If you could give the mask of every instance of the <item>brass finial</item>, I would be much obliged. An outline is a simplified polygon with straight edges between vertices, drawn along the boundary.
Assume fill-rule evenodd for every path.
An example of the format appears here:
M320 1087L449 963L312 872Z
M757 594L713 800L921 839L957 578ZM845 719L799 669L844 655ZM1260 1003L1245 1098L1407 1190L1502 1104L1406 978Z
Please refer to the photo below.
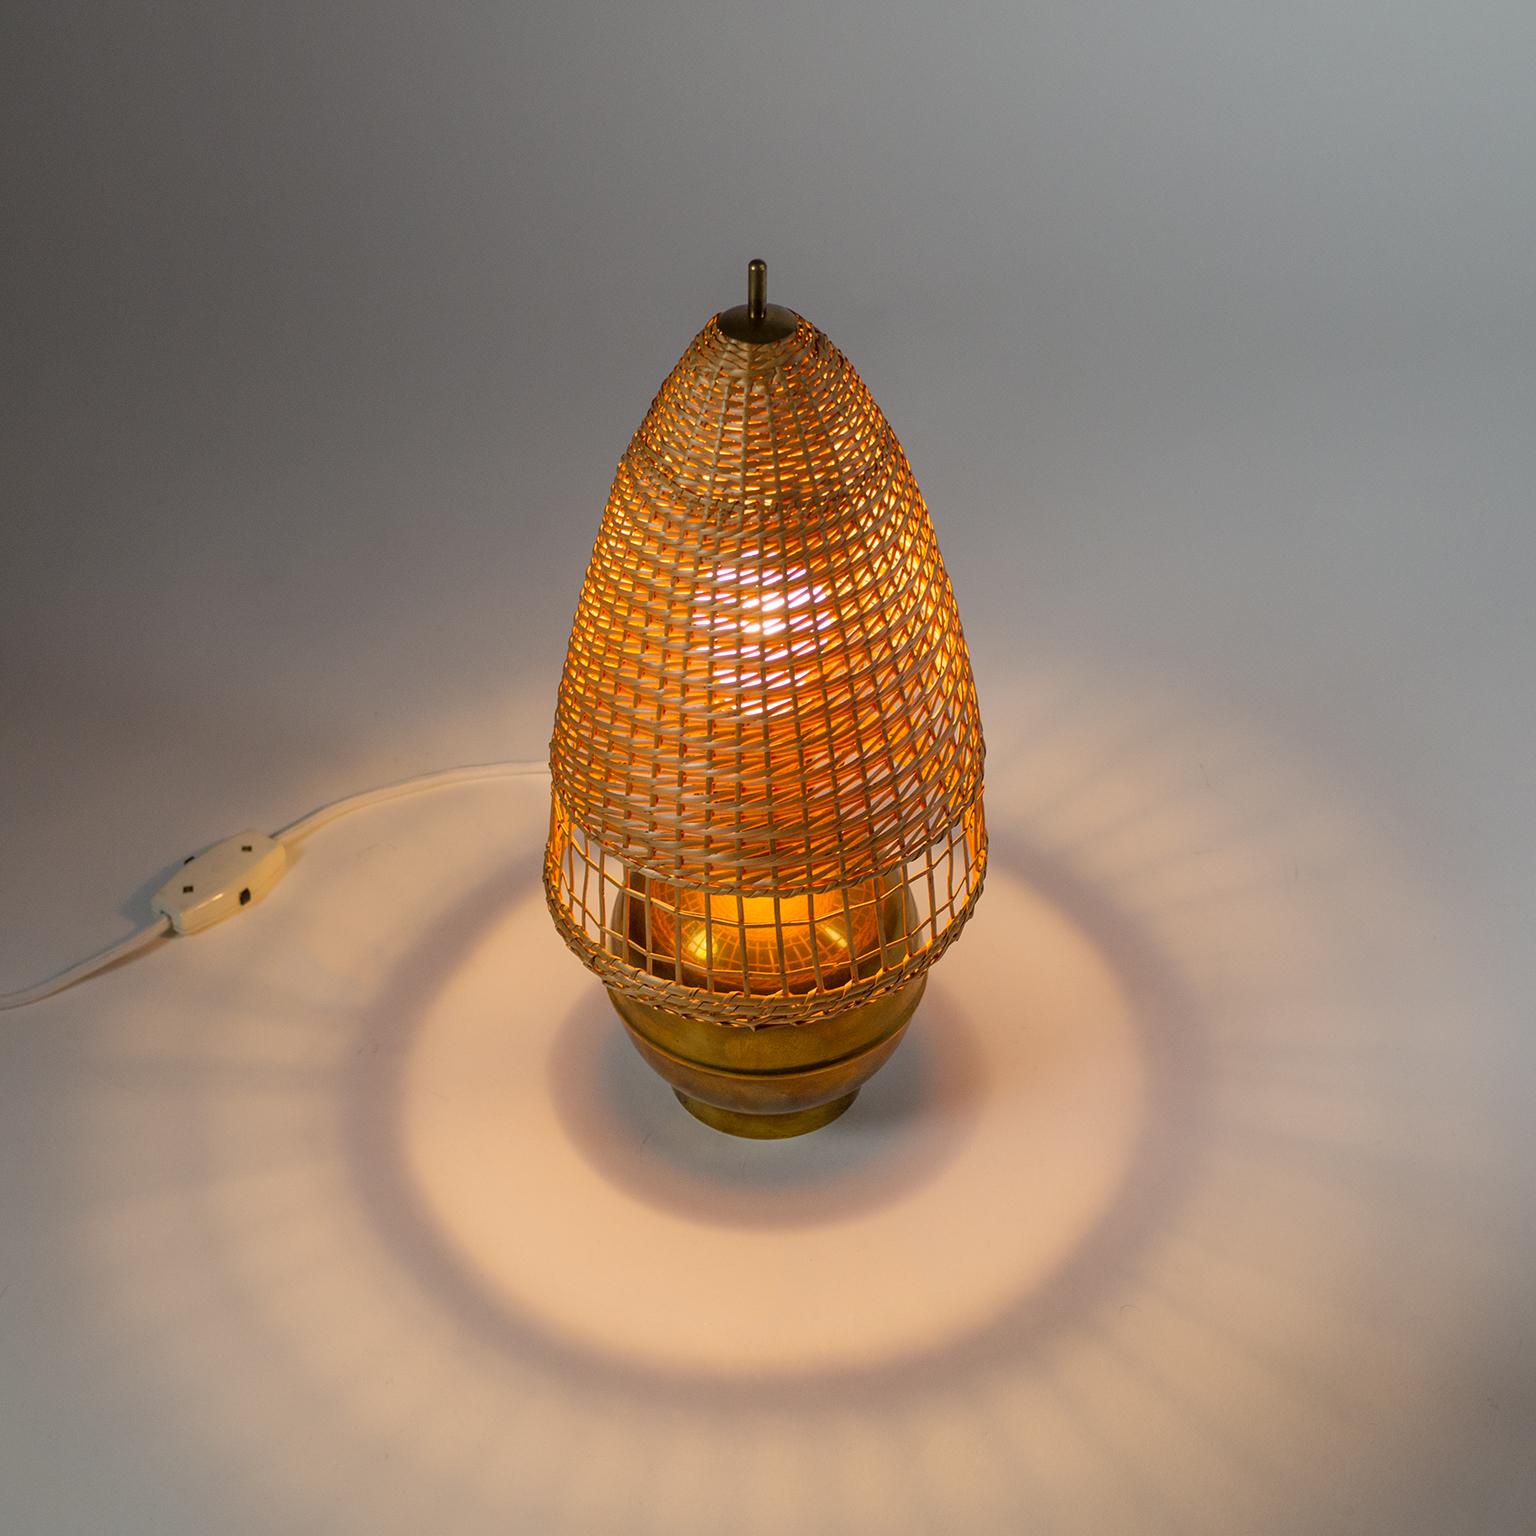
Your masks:
M767 302L767 263L761 259L753 259L748 263L747 302L722 312L717 318L721 332L731 339L754 344L778 342L794 334L798 317L790 310Z

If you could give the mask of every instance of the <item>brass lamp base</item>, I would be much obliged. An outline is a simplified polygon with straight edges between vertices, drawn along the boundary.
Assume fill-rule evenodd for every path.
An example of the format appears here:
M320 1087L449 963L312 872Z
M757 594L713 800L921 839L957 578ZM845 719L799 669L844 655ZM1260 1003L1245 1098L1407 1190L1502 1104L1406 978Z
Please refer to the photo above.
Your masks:
M781 1139L801 1135L820 1128L838 1117L851 1106L858 1094L858 1088L827 1104L788 1113L753 1113L724 1109L691 1097L678 1089L673 1090L679 1102L696 1118L713 1128L735 1136L754 1139Z
M611 999L640 1055L672 1088L686 1109L704 1123L729 1134L763 1140L805 1134L833 1121L851 1105L860 1088L894 1052L924 991L927 976L920 976L905 987L840 1014L805 1025L778 1025L749 1029L689 1018L610 991Z

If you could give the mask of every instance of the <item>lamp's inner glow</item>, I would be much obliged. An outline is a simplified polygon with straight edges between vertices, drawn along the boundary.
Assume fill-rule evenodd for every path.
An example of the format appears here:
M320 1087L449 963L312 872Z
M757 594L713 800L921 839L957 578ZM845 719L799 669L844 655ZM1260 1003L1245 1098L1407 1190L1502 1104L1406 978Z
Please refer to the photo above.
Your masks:
M689 664L699 666L713 693L729 693L744 717L783 713L795 707L797 692L820 691L811 682L821 634L833 629L832 590L800 563L776 568L770 561L739 566L722 566L713 572L711 584L694 590L689 625L695 637L688 646Z
M707 893L653 883L650 890L648 939L637 929L644 920L644 908L636 902L630 925L630 943L641 949L650 969L678 973L686 985L752 993L805 992L844 986L856 975L870 974L879 964L883 944L897 937L890 904L882 915L876 881L864 881L845 890L797 896L750 896L733 893Z

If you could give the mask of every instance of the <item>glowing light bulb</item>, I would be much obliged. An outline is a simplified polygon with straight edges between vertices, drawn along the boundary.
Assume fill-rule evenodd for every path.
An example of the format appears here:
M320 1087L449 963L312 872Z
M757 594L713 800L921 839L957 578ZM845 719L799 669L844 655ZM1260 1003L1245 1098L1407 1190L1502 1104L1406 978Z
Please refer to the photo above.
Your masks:
M683 890L655 881L648 886L642 877L631 882L623 920L631 955L653 975L674 976L693 987L761 995L793 995L845 986L859 977L875 974L884 961L884 947L905 942L901 892L888 888L883 905L876 881L859 882L845 892L829 891L807 896L765 896ZM649 908L649 936L644 930Z

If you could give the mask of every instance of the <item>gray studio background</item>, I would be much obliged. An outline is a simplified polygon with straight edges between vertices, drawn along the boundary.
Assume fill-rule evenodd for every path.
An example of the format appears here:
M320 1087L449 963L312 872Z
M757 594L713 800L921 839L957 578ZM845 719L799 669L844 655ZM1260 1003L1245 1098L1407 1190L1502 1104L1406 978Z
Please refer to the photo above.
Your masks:
M1411 1421L1343 1424L1395 1469L1354 1488L1343 1470L1309 1490L1307 1524L1287 1523L1284 1452L1238 1522L1220 1493L1148 1506L1146 1529L1525 1531L1536 1516L1530 1093L1536 524L1536 11L1524 3L826 4L9 5L0 21L4 250L0 433L0 986L21 986L126 931L170 859L243 825L272 826L351 788L451 763L543 754L570 614L613 467L667 369L713 311L741 301L748 257L768 259L770 298L804 312L849 354L894 424L931 506L970 638L997 786L1042 733L1114 701L1098 747L1106 773L1147 748L1186 750L1189 793L1204 794L1214 736L1281 753L1362 815L1448 919L1436 929L1480 993L1419 1022L1410 1067L1393 1050L1394 1006L1351 997L1324 1028L1381 1027L1362 1069L1408 1072L1403 1117L1450 1080L1460 1097L1422 1138L1388 1112L1381 1134L1438 1148L1469 1122L1500 1129L1439 1193L1488 1219L1431 1247L1496 1247L1498 1283L1437 1290L1446 1344ZM5 1021L9 1189L27 1207L34 1083L68 1078L29 1014ZM34 1375L7 1378L12 1446L86 1447L110 1432L60 1399L38 1409ZM1360 1186L1360 1229L1394 1209L1422 1237L1437 1222L1416 1172ZM20 1448L10 1485L38 1531L52 1508L100 1513L87 1486L65 1498ZM1392 901L1357 911L1369 979L1393 974L1401 938ZM160 1470L129 1486L121 1529L182 1529L160 1511L181 1474ZM1413 1251L1401 1246L1359 1306L1385 1306ZM0 1324L26 1339L37 1318L13 1299Z

